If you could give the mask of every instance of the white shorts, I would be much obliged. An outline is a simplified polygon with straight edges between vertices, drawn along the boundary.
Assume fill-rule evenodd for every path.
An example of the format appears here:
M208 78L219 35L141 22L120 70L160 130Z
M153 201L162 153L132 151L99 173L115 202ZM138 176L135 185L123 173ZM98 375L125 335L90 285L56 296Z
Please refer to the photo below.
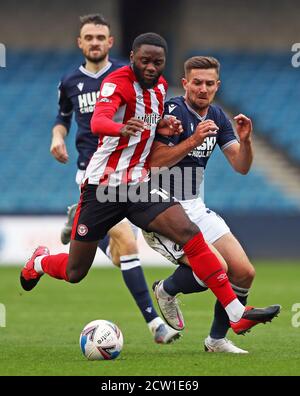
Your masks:
M78 169L77 171L75 180L80 190L82 182L85 174L85 170L82 170ZM135 237L135 239L137 239L139 228L130 222L129 221L127 218L123 218L118 224L124 223L127 222L129 223L131 227Z
M216 213L206 207L201 198L198 198L193 200L181 201L180 202L189 217L200 229L207 243L212 244L224 235L231 231L223 219ZM182 248L177 244L167 238L156 233L148 233L143 231L144 238L150 247L161 254L173 263L178 264L177 260L181 258L185 254Z

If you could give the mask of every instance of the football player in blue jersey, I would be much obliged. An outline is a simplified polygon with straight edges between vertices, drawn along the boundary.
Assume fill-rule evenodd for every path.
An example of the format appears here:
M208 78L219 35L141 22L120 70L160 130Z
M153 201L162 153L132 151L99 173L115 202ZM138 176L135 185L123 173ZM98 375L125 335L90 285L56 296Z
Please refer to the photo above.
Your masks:
M206 207L203 199L199 196L200 186L199 181L203 180L205 168L214 148L217 144L235 171L243 174L247 174L251 166L253 158L252 141L252 124L250 119L241 114L235 117L237 137L235 134L230 120L220 107L212 103L220 85L219 74L220 64L215 58L198 56L188 59L185 63L185 76L182 80L185 95L174 98L165 103L165 117L172 115L181 120L184 132L180 135L169 137L157 135L152 149L150 163L151 167L167 167L173 170L179 168L183 180L176 179L175 183L170 183L171 194L177 197L192 221L198 225L208 243L220 253L227 263L229 278L233 288L243 305L246 305L247 297L255 275L255 271L242 247L222 218L214 212ZM184 320L176 298L177 293L191 293L205 290L205 286L193 273L190 268L181 264L168 279L155 283L153 287L161 312L168 323L177 330L182 330L184 326ZM228 318L220 303L216 302L214 319L209 336L204 341L206 351L214 352L247 353L225 338L230 325ZM160 235L152 233L148 234L144 232L145 238L150 246L176 264L183 263L187 260L181 247ZM191 177L187 177L187 169L191 169ZM207 132L207 124L211 125Z
M90 159L97 148L98 142L98 137L92 134L90 128L90 123L102 81L107 75L123 65L109 58L109 52L113 45L113 38L110 31L110 24L99 13L80 17L80 30L78 40L78 46L82 51L85 62L74 71L64 76L59 85L59 110L52 133L52 140L50 150L55 159L62 163L68 163L68 155L65 142L71 123L73 112L78 127L76 138L76 146L78 153L76 181L79 187ZM100 242L99 246L115 265L120 267L125 282L136 302L154 338L156 343L168 343L178 338L178 332L164 323L157 313L152 302L140 263L136 240L137 228L126 220L116 225L109 231L109 235ZM61 240L63 244L70 243L73 220L78 204L74 204L68 208L68 220L61 233Z

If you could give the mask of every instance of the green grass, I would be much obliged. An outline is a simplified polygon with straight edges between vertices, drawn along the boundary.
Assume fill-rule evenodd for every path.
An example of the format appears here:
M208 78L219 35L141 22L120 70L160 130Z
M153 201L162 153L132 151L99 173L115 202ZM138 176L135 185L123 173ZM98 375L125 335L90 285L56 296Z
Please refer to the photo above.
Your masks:
M211 354L203 352L203 340L208 333L212 316L214 297L209 292L181 297L186 324L183 337L172 345L158 345L153 342L151 335L122 281L121 273L115 268L93 269L81 284L71 285L45 276L35 290L29 293L23 292L18 284L19 270L15 268L0 267L0 303L5 304L7 313L6 328L0 328L0 375L94 375L98 376L143 375L191 375L195 376L210 375L300 375L300 327L294 328L291 323L293 313L291 309L294 303L300 303L300 265L285 263L274 265L267 263L256 263L257 275L250 299L251 304L259 306L279 303L283 306L282 313L270 324L257 326L244 337L235 335L230 331L229 336L237 345L250 351L250 355L233 355ZM119 358L114 361L91 362L86 360L81 353L78 342L79 334L84 325L95 319L108 319L118 324L124 334L124 348ZM171 273L170 268L146 268L145 273L150 286L155 279L161 279Z

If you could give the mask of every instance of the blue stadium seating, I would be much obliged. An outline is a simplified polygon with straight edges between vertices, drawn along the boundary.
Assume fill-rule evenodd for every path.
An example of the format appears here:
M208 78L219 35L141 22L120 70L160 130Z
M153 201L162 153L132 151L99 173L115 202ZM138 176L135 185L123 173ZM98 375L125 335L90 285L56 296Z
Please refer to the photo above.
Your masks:
M292 67L291 61L292 53L248 54L215 53L222 65L221 70L222 87L219 94L219 99L235 110L249 114L255 121L255 129L265 136L273 145L282 150L294 161L300 165L300 136L299 132L300 118L300 113L298 109L300 100L300 92L299 85L300 69Z
M82 61L80 51L59 51L37 52L20 51L8 53L7 68L0 69L0 116L1 122L0 145L0 183L1 187L0 202L0 213L64 213L67 205L77 201L79 194L78 188L74 181L76 169L76 151L74 143L74 126L68 139L68 148L71 160L68 165L60 164L53 159L49 152L52 125L56 114L57 91L56 87L61 75ZM295 89L300 70L288 69L288 60L276 55L269 57L258 55L215 54L223 61L222 74L223 86L219 96L227 105L250 114L255 118L257 127L273 142L281 146L296 160L300 160L300 138L296 131L300 120L300 115L293 111L298 106L300 93ZM262 174L255 169L246 177L234 174L229 165L224 163L221 154L216 152L208 167L205 187L208 206L215 210L252 210L254 201L256 211L281 210L286 211L297 209L296 203L284 195L284 192L269 184ZM275 82L275 73L278 78Z

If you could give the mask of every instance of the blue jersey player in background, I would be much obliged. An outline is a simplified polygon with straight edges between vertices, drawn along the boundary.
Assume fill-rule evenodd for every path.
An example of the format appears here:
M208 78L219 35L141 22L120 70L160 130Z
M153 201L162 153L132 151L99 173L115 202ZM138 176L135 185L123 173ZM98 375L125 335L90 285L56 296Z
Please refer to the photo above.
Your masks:
M237 138L229 119L220 107L212 103L220 84L219 75L220 64L215 58L198 56L188 59L185 63L185 76L182 80L185 92L185 96L176 97L165 103L164 113L165 117L172 115L181 120L184 133L180 135L169 137L157 135L152 148L150 163L151 167L169 167L173 172L176 167L179 175L170 185L171 193L179 200L191 220L198 225L208 243L220 253L228 267L228 274L231 284L242 304L246 305L248 293L255 275L255 271L241 245L230 231L224 220L214 212L206 207L203 197L199 196L199 191L204 175L205 168L214 148L218 145L234 170L242 174L247 174L251 166L253 157L252 146L252 124L250 119L241 114L235 117ZM185 294L205 290L203 283L199 282L188 266L180 265L168 280L155 282L153 286L157 300L163 315L169 324L180 331L184 328L184 320L176 299L176 294L181 292ZM248 353L225 338L229 327L228 317L220 304L216 301L214 321L209 335L204 342L206 351L213 352ZM148 234L144 232L145 238L150 246L176 264L183 263L187 260L181 247L160 235L152 233ZM165 184L161 187L166 189Z
M99 93L100 87L103 80L107 75L123 65L119 62L109 59L109 51L113 45L113 37L111 36L109 23L100 14L81 16L80 34L78 38L78 45L84 56L85 62L74 71L64 76L59 85L59 110L56 118L50 150L55 159L64 164L68 162L68 154L66 149L65 140L70 128L73 112L78 127L76 138L76 146L78 153L76 181L79 187L90 159L97 148L98 138L90 132L90 122ZM125 220L113 227L106 238L100 242L99 246L115 265L120 267L125 282L136 302L150 330L154 337L154 341L158 343L169 343L178 338L178 332L164 323L155 310L148 289L140 263L136 239L137 228ZM61 233L61 240L64 245L70 242L72 226L77 204L68 207L68 220Z

